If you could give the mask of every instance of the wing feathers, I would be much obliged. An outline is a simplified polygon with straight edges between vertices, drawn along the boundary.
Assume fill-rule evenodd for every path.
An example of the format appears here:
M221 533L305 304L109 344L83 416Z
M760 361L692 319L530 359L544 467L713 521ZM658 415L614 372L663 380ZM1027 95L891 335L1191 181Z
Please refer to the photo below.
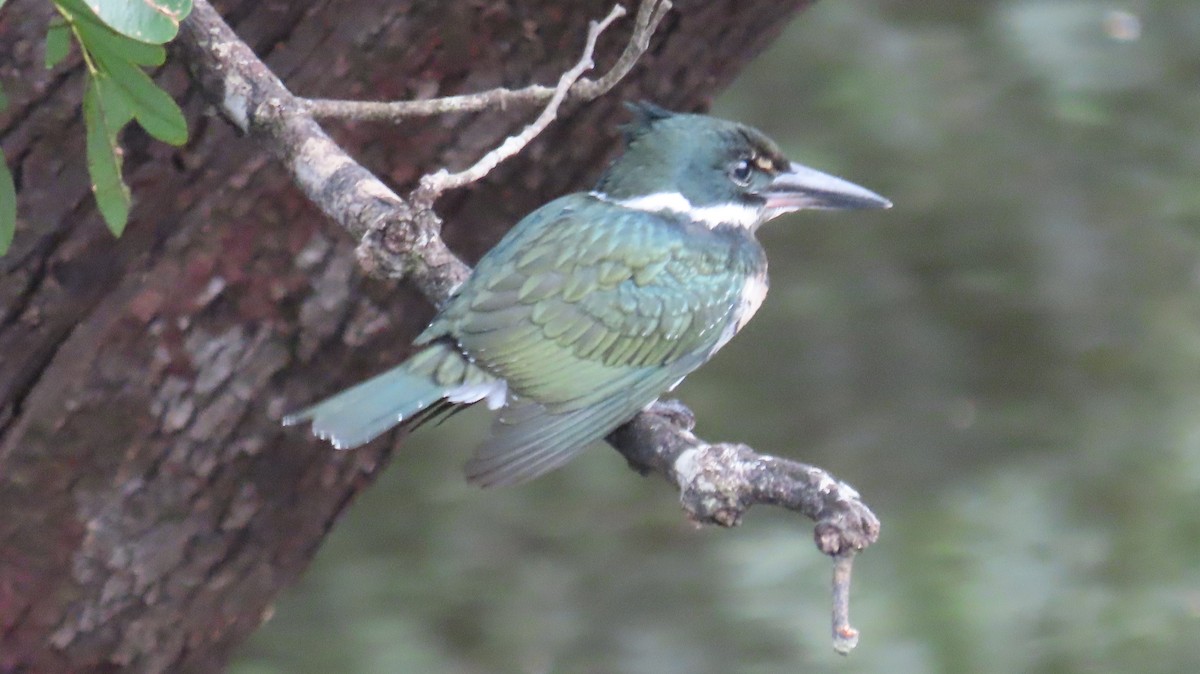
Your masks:
M552 414L536 403L523 402L520 420L514 424L511 417L493 425L493 437L482 446L468 463L466 469L468 480L482 486L506 486L530 480L564 464L594 441L600 439L646 404L632 406L627 398L611 397L595 405L561 414Z

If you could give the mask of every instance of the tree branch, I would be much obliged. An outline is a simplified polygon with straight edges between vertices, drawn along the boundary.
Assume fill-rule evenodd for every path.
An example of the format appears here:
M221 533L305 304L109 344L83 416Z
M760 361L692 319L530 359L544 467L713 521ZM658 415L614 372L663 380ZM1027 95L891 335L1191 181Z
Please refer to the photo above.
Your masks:
M639 472L660 474L679 489L682 507L694 521L728 527L736 526L749 508L757 504L778 506L801 514L817 522L814 536L817 547L825 554L835 556L856 552L875 542L880 523L861 500L857 491L818 467L759 453L741 443L710 443L693 435L694 417L689 409L677 400L657 402L606 438Z
M360 121L380 121L399 122L407 118L507 108L516 105L531 105L549 101L561 87L561 79L559 86L530 85L519 89L498 88L483 92L414 101L356 101L321 99L299 99L308 114L317 119L342 119ZM643 0L640 4L633 31L623 52L606 74L597 80L580 79L568 87L568 101L584 101L594 99L606 93L625 77L649 47L650 39L660 23L672 7L670 0ZM620 13L604 20L606 24L625 13L624 8L617 4L613 11L620 7Z
M471 272L441 241L441 222L431 204L442 191L476 180L524 147L554 119L566 96L597 96L611 88L648 48L650 36L671 5L667 1L643 0L629 44L613 69L597 81L576 81L591 64L591 54L599 33L625 11L617 7L602 21L591 25L583 58L551 88L530 88L481 93L474 98L460 97L419 102L431 111L397 116L501 107L517 100L549 100L536 121L459 175L439 172L425 178L410 198L401 198L330 140L313 116L336 116L334 102L306 101L293 95L232 31L205 0L196 0L193 12L182 24L178 43L205 94L235 125L255 138L281 160L303 192L331 218L361 240L357 255L365 269L374 275L410 278L430 301L440 305ZM656 472L678 487L683 508L694 521L733 527L752 504L786 507L815 521L816 547L835 558L834 601L835 648L847 652L856 634L847 622L848 590L852 555L877 540L879 522L852 488L816 467L761 454L742 444L712 444L693 436L691 411L677 403L662 403L642 413L610 435L609 442L642 473ZM379 118L396 119L395 112Z
M691 411L676 400L659 402L613 432L607 439L639 473L657 473L679 488L681 505L693 521L729 527L738 525L749 507L759 504L781 507L801 514L816 522L814 537L818 550L834 558L832 589L833 646L837 652L846 655L857 645L858 633L849 623L849 593L853 556L876 541L880 528L879 520L861 500L857 490L818 467L758 453L744 444L721 443L713 444L696 437L692 432L695 420Z
M181 25L177 44L204 93L234 125L260 142L281 161L303 193L332 219L358 238L377 237L382 250L391 253L370 258L367 271L379 276L410 278L425 296L440 303L469 275L470 269L446 247L440 236L440 221L423 216L337 145L307 112L301 103L223 20L207 0L195 0L192 12Z

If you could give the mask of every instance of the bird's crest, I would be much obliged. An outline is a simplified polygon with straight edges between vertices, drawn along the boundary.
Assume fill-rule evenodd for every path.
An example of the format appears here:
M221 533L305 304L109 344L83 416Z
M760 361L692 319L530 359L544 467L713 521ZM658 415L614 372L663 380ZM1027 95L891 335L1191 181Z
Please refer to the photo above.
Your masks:
M633 115L633 119L619 128L624 133L626 144L630 143L650 129L654 123L674 116L676 113L648 101L643 100L635 102L628 102L624 105Z

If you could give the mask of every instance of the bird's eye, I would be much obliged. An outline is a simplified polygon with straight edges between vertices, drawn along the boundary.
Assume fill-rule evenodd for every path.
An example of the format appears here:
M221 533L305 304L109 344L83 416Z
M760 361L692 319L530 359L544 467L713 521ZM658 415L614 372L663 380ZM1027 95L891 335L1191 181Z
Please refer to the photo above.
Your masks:
M745 186L749 184L753 171L753 167L749 159L741 159L730 169L730 176L733 181L741 186Z

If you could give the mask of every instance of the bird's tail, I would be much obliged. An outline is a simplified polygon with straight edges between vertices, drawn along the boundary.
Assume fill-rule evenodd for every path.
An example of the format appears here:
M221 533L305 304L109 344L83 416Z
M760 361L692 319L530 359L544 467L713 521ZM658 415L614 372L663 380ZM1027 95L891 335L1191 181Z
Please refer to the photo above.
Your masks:
M402 422L434 415L449 403L472 403L487 399L490 408L504 404L505 384L472 364L451 343L437 342L426 347L398 366L339 393L313 406L282 418L283 425L291 425L311 420L314 435L330 441L338 450L361 446Z

